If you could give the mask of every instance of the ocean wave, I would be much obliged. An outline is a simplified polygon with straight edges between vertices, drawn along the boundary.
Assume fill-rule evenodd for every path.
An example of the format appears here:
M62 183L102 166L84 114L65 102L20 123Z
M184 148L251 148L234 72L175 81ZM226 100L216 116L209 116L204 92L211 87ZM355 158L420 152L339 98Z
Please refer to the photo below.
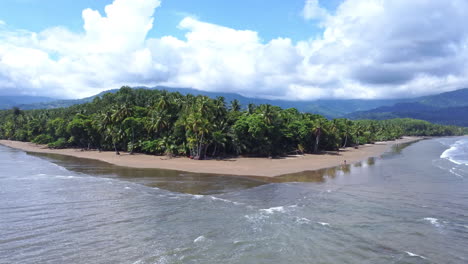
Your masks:
M448 160L458 165L468 165L468 139L463 139L455 142L454 144L450 145L450 148L446 150L441 154L440 158Z
M196 238L193 242L194 243L198 243L206 241L206 237L202 236L200 236Z
M325 222L317 222L317 224L324 226L330 227L330 224Z
M276 212L284 213L285 211L285 210L284 206L281 206L277 207L273 207L266 209L261 209L259 210L268 214L272 214Z
M302 217L304 218L301 218L297 217L296 219L296 223L301 224L308 224L312 221L310 219L306 218Z
M77 178L81 178L83 177L70 176L66 176L59 175L55 176L55 178L62 179L72 179Z
M436 218L428 217L424 218L423 220L430 222L433 225L437 227L439 227L442 225L438 222L440 221Z
M463 178L465 177L461 174L457 172L458 170L458 169L454 167L455 168L451 168L449 171L449 172L458 177Z
M411 257L416 257L424 259L428 259L427 258L421 255L420 255L407 251L404 252Z
M280 213L284 213L286 212L286 208L296 208L299 206L297 205L290 205L288 206L283 206L273 207L265 209L260 209L260 211L265 213L268 214L272 214L276 212Z
M242 205L242 203L232 201L225 199L219 198L214 196L210 196L211 199L215 201L221 201L227 203L231 203L237 205Z

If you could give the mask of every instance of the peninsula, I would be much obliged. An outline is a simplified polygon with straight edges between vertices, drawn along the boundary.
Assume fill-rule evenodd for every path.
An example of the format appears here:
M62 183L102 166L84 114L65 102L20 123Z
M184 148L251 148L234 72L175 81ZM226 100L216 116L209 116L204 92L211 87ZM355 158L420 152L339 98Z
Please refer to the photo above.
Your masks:
M169 158L165 156L158 156L142 154L136 154L122 153L118 155L111 151L104 151L100 152L95 150L84 151L79 149L51 149L44 145L40 145L32 143L6 140L0 140L0 144L6 146L28 152L57 154L89 159L98 160L119 166L135 168L148 168L174 170L198 173L203 173L229 175L274 177L286 174L296 173L306 171L311 171L341 165L345 160L349 164L361 161L370 157L378 157L393 145L418 141L422 137L405 137L397 140L363 145L356 149L351 147L343 149L339 151L325 151L319 154L294 155L276 159L262 158L247 158L241 157L237 158L217 160L213 159L209 160L195 160L184 157Z

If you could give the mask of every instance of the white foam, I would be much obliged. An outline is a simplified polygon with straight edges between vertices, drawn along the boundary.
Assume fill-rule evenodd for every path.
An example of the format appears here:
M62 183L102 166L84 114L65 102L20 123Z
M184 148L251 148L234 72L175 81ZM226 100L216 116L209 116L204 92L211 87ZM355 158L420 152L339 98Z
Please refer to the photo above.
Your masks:
M197 243L206 241L206 238L204 236L200 236L198 237L192 242Z
M418 257L424 259L426 259L426 257L416 254L413 253L408 251L405 251L405 253L409 255L411 257Z
M328 226L329 228L330 224L329 223L323 222L316 222L319 224L323 226Z
M74 176L56 176L56 178L63 179L72 179L77 177Z
M440 158L448 160L453 163L459 165L468 165L468 140L464 139L458 141L451 145L449 149L445 150L441 155Z
M131 188L127 186L127 187L124 188L128 190L130 189L131 189Z
M425 218L422 220L428 221L433 225L437 227L440 227L440 223L437 221L440 221L436 218L428 217L426 218Z
M302 224L307 224L311 222L311 220L307 218L298 218L296 221L297 223Z
M259 210L268 214L272 214L276 212L279 212L284 213L285 211L283 206L278 206L280 207L274 207L266 209L261 209Z
M228 203L231 203L237 205L241 205L242 203L232 201L225 199L220 198L212 196L210 196L211 199L215 201L220 201Z
M463 175L460 174L456 172L457 168L452 168L448 171L451 171L449 172L456 176L462 178L464 178Z
M193 195L193 198L196 199L201 199L205 196L201 195Z

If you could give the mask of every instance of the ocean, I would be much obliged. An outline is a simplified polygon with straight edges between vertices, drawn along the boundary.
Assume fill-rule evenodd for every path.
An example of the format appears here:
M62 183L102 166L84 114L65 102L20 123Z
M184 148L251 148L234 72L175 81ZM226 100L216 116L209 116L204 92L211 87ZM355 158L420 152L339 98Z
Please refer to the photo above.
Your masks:
M101 162L54 155L34 154L0 146L0 263L250 263L468 263L468 136L430 139L396 146L381 156L367 159L359 163L324 170L288 175L274 179L206 175L172 171L122 168Z

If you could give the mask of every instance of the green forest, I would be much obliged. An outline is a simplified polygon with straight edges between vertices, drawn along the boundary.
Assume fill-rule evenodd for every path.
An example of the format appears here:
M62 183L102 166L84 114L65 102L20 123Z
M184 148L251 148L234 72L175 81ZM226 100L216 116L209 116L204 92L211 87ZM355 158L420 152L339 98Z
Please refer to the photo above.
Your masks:
M247 156L267 156L272 157L296 153L317 153L324 150L337 150L342 147L358 146L362 144L398 139L403 136L450 136L467 134L467 128L437 125L424 121L411 119L373 120L352 121L347 119L338 119L328 120L320 115L300 112L293 108L286 109L266 104L241 106L238 100L226 102L223 96L213 99L203 96L184 95L165 91L123 87L116 93L107 93L95 98L92 102L73 106L66 108L34 110L24 111L18 108L0 111L0 138L46 144L51 148L73 148L111 150L118 154L122 151L160 155L170 155L187 156L197 159L213 158L242 155Z

